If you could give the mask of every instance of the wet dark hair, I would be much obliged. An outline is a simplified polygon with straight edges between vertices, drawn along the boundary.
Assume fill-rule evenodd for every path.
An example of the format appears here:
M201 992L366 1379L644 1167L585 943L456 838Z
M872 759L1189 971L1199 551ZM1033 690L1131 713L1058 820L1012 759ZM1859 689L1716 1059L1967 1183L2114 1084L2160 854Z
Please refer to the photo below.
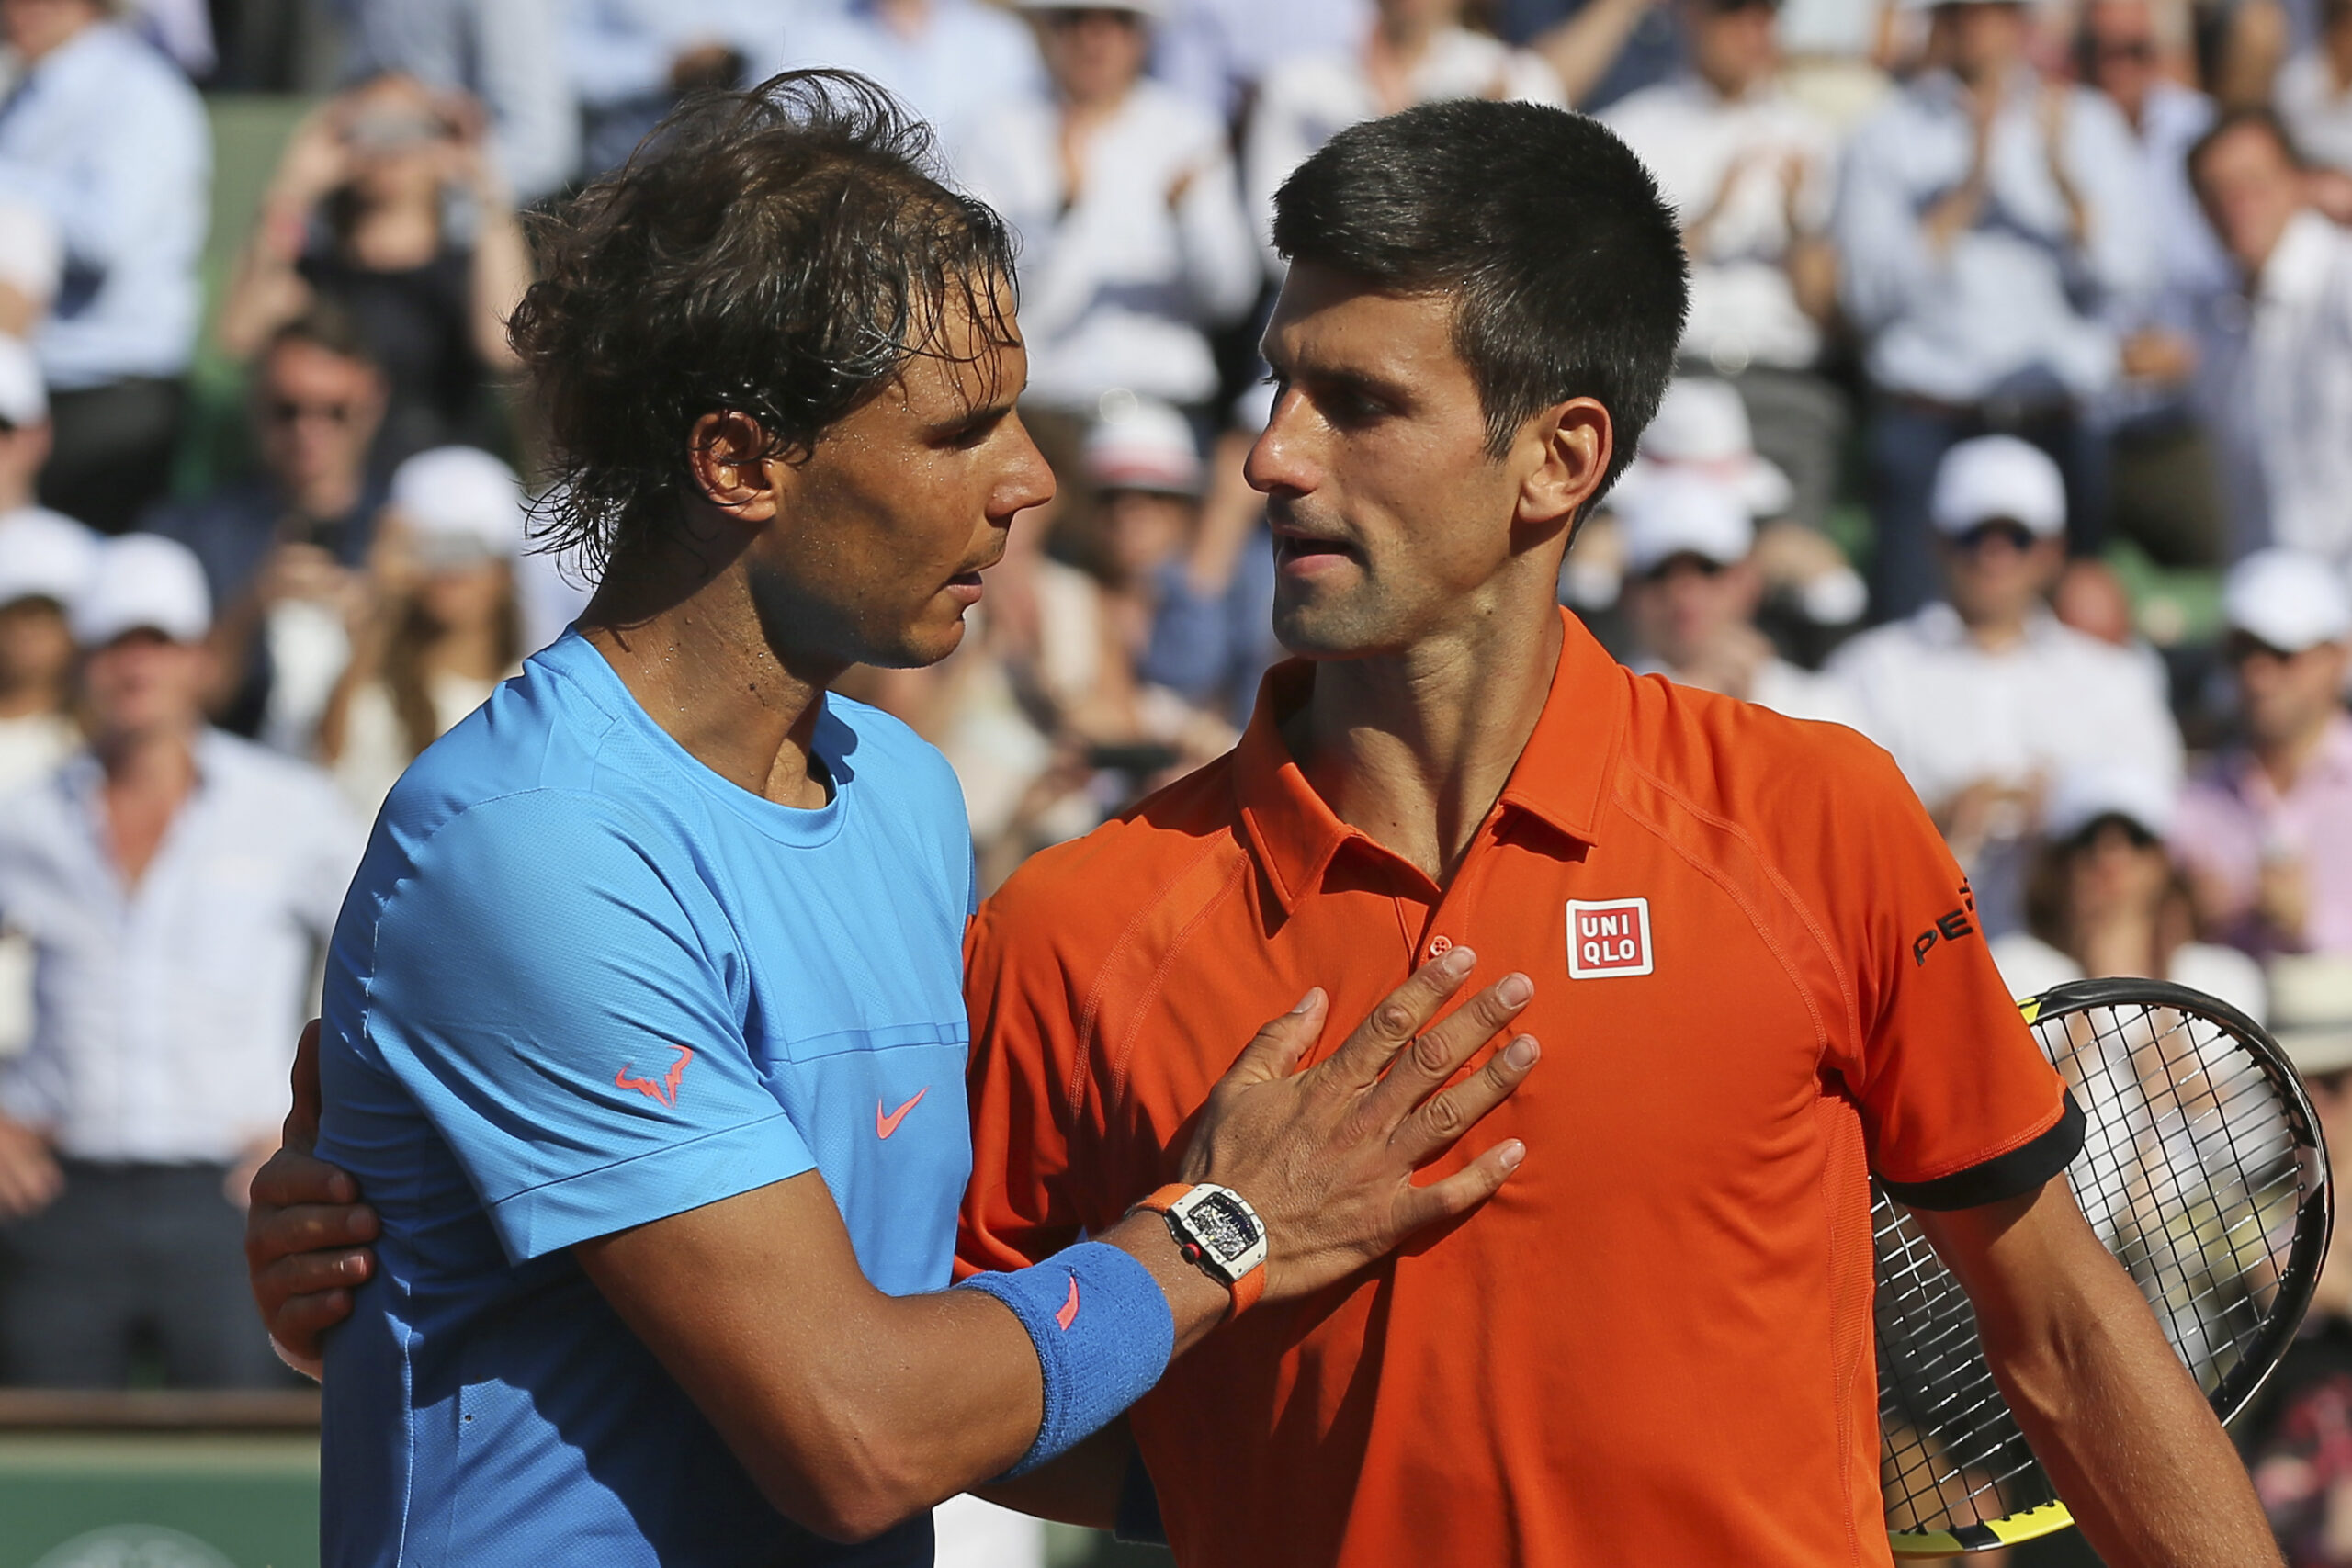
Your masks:
M1676 218L1646 168L1616 136L1590 118L1529 104L1465 100L1428 105L1342 130L1295 171L1275 197L1274 243L1290 261L1322 265L1385 291L1455 295L1454 346L1468 367L1488 423L1488 452L1501 457L1521 425L1542 410L1577 397L1593 397L1611 413L1615 443L1601 493L1625 468L1670 378L1688 307L1687 266Z
M914 356L948 355L942 333L967 312L988 344L1012 341L1013 241L994 211L940 183L933 133L870 80L847 72L810 71L782 73L746 92L698 94L664 122L620 169L537 224L542 275L515 310L509 331L548 421L556 484L534 511L539 548L578 554L593 572L675 516L675 497L689 479L687 441L697 420L715 412L739 412L758 423L772 457L805 461L824 431L888 387Z

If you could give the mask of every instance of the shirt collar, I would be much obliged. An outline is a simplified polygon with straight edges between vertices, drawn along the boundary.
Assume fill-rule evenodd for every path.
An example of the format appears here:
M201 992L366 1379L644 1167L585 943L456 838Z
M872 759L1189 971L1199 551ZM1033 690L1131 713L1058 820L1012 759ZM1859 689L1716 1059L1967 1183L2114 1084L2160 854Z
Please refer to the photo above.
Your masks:
M1627 671L1608 655L1577 618L1563 609L1564 642L1543 712L1498 800L1499 806L1524 812L1581 842L1594 843L1630 706ZM1255 708L1235 753L1234 787L1244 834L1286 913L1310 893L1342 846L1353 839L1378 849L1367 836L1340 819L1305 777L1282 739L1281 725L1306 700L1315 675L1310 661L1290 660L1270 671L1261 686Z

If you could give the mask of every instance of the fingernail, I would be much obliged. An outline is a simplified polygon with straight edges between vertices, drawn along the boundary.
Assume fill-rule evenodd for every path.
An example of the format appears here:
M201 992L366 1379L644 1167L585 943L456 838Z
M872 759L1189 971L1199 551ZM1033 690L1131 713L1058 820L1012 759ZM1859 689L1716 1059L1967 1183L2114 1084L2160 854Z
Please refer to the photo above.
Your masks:
M1465 947L1454 946L1440 961L1440 973L1453 977L1465 976L1474 968L1476 961L1475 953Z
M1532 981L1523 974L1514 973L1505 977L1497 987L1497 997L1505 1006L1517 1007L1524 1005L1532 996Z
M1537 1041L1528 1036L1521 1036L1511 1042L1504 1052L1505 1064L1514 1070L1523 1070L1532 1066L1541 1055Z
M1315 1003L1319 993L1319 987L1312 988L1290 1010L1293 1016L1301 1015L1309 1011Z
M1500 1162L1506 1172L1515 1170L1524 1159L1526 1151L1523 1144L1515 1140L1504 1145L1500 1155Z

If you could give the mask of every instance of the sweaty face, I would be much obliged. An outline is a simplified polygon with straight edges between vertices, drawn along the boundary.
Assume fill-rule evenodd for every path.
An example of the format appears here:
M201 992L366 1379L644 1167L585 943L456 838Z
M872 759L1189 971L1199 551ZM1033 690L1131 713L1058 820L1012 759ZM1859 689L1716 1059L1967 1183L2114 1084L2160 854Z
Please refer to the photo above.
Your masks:
M1273 627L1286 649L1307 657L1350 657L1398 651L1494 608L1492 583L1525 541L1514 538L1513 518L1521 479L1533 461L1516 448L1500 462L1488 455L1487 421L1468 367L1453 346L1451 301L1437 296L1401 297L1374 292L1322 267L1301 264L1285 281L1262 345L1279 388L1271 420L1247 460L1249 481L1266 495L1277 557Z
M1052 474L1013 410L1026 376L1025 352L1018 343L993 345L968 318L942 334L939 356L917 356L890 388L827 430L788 479L783 514L752 547L750 564L754 604L772 648L824 661L907 668L934 662L954 650L963 636L963 614L982 597L979 573L1001 558L1013 515L1052 498Z

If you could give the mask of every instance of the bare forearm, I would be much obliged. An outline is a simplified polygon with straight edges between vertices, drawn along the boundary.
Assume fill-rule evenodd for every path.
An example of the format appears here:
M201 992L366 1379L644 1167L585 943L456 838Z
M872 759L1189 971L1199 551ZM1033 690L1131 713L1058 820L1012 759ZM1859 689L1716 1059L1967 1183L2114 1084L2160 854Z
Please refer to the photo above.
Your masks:
M2111 1279L2085 1281L2085 1296L2064 1333L2030 1351L1987 1347L1992 1366L2023 1429L2089 1541L2113 1568L2246 1568L2279 1561L2263 1514L2234 1450L2127 1278L2110 1264Z

